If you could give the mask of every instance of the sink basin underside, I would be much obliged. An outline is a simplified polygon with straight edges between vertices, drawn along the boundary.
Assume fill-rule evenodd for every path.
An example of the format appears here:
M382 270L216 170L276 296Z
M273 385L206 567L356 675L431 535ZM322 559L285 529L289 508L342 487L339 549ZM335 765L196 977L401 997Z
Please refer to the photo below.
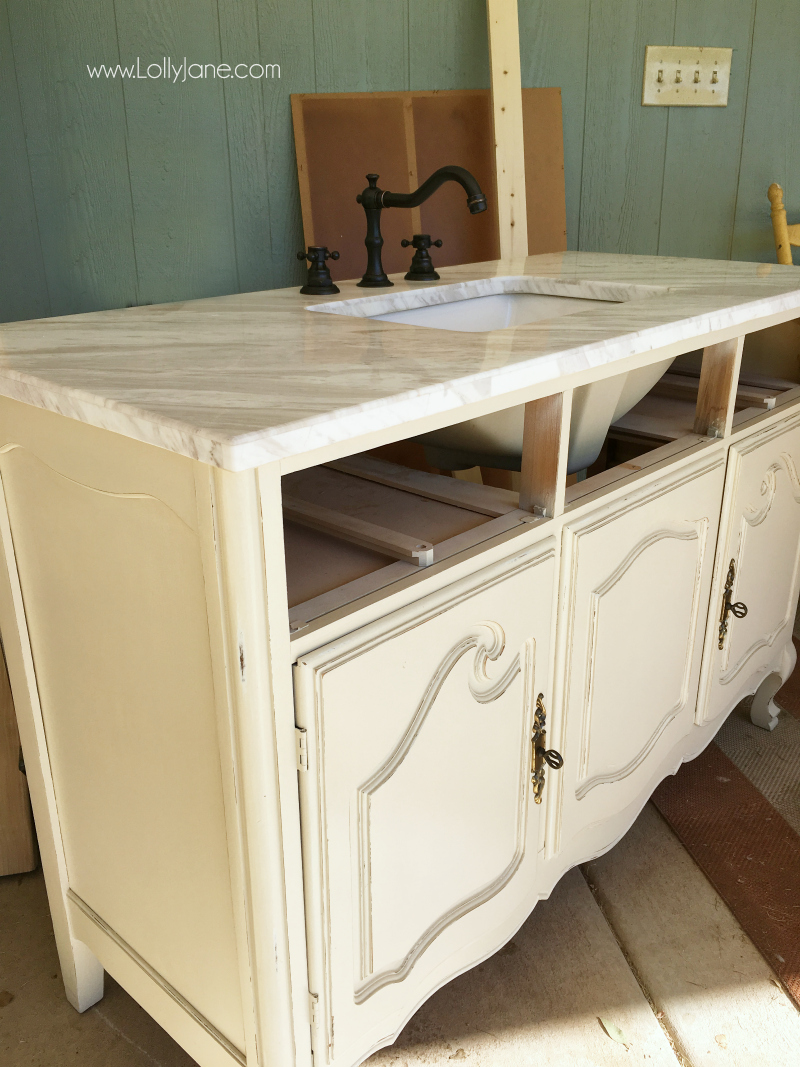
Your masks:
M405 325L457 332L490 332L522 326L534 322L592 311L597 313L645 293L652 295L653 288L632 286L603 287L577 282L564 294L532 292L531 288L547 287L540 280L529 277L505 277L470 283L375 296L317 306L312 309ZM672 359L576 388L573 397L568 463L569 472L581 470L593 463L599 454L610 425L634 407L670 367ZM419 436L431 466L454 471L480 465L519 470L521 466L524 407L520 406L467 421Z
M617 302L579 297L569 297L528 293L499 293L369 316L379 320L460 332L486 332L509 328L551 318L574 314L596 308L606 308Z

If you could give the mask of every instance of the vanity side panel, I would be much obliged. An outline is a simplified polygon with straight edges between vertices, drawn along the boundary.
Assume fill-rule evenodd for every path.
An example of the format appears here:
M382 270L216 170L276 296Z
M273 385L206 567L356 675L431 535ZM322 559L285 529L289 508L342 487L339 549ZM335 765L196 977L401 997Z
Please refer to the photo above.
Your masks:
M31 647L70 892L155 972L165 989L175 990L220 1038L223 1045L244 1049L245 1039L223 783L203 563L193 461L4 398L0 402L0 476L12 543L4 548L20 579L26 635Z

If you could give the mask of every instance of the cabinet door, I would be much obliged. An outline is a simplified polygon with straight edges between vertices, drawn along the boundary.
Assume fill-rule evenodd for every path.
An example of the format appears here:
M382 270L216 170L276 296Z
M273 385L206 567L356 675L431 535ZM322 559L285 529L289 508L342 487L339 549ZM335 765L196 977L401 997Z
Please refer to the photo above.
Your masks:
M725 493L724 526L720 533L720 543L708 629L702 716L707 722L730 710L774 671L785 676L793 665L792 631L798 595L800 551L800 413L730 447ZM744 603L748 610L744 618L728 612L724 633L721 627L721 610L729 572L731 601Z
M710 452L662 480L567 525L563 547L564 617L560 638L566 660L562 788L560 840L563 848L574 849L578 860L604 848L620 835L620 816L628 810L631 820L666 770L664 761L689 752L693 727L724 476L724 453L713 445Z
M391 1040L418 1005L437 987L495 951L516 930L534 905L540 807L531 802L531 731L538 693L548 702L548 666L555 574L555 539L549 538L301 659L296 668L297 721L308 770L300 770L301 809L315 1062L350 1065Z

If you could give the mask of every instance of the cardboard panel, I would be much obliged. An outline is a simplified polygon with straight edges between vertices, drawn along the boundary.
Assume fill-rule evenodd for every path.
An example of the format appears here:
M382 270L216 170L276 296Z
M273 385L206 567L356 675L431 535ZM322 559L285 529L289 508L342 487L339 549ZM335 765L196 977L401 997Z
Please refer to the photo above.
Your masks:
M403 192L410 191L402 94L311 94L293 95L292 100L305 239L306 245L325 245L340 252L339 262L328 261L334 279L361 277L366 267L366 250L363 243L366 231L364 212L355 197L367 186L366 173L378 173L380 188ZM385 211L382 216L382 231L385 242L383 259L387 273L404 269L408 254L400 246L400 240L406 235L407 222L402 211Z
M446 183L420 208L422 231L443 240L443 247L433 254L434 263L443 266L497 259L500 254L497 231L496 193L490 100L487 90L414 93L413 108L417 169L422 181L440 166L453 164L465 167L475 176L487 197L490 208L476 217L469 214L464 191L457 183Z
M566 212L561 90L557 88L523 88L522 93L528 235L529 254L539 254L566 250Z
M478 216L469 215L463 190L453 182L441 187L419 210L387 209L382 213L383 261L387 274L409 269L411 250L401 248L400 240L421 231L443 240L443 249L434 251L434 263L442 266L496 259L499 254L494 153L490 99L488 90L444 91L292 95L292 106L305 239L306 244L321 244L340 251L340 261L330 264L333 279L360 277L366 264L364 212L354 198L365 187L367 172L380 173L379 187L394 191L409 192L441 165L458 164L473 172L487 196L490 210ZM531 254L566 250L566 233L561 98L560 89L524 89L523 98L528 225Z

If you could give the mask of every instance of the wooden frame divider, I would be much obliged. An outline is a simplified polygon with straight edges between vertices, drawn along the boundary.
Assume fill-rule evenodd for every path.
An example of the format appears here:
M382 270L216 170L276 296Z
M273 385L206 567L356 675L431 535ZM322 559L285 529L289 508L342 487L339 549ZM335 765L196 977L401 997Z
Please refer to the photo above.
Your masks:
M693 433L719 438L731 433L744 340L743 335L708 347L704 348Z
M522 510L550 518L563 514L565 497L570 424L573 391L572 389L526 403L525 411L519 505Z

